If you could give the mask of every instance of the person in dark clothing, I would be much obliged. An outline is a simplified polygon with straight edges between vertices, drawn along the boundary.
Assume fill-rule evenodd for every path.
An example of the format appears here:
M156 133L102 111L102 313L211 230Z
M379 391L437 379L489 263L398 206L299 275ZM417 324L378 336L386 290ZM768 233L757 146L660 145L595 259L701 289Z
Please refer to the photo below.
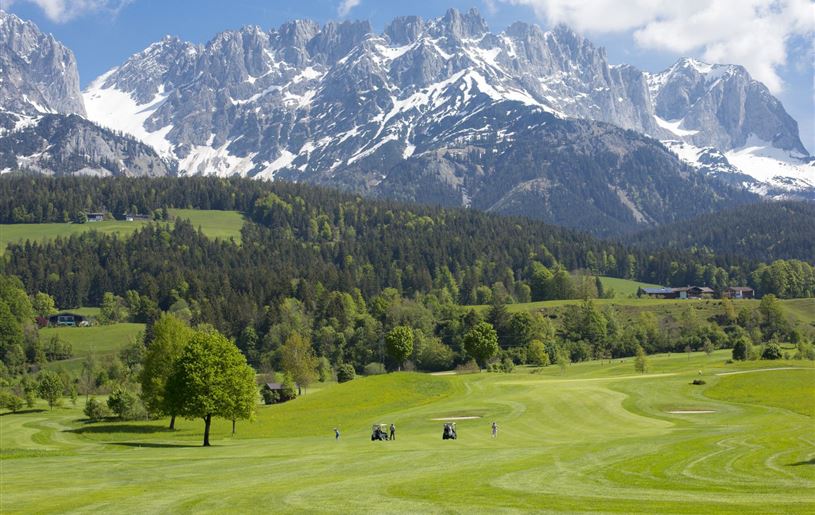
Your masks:
M390 433L389 435L391 440L395 440L395 430L396 432L395 424L391 423L390 426Z
M339 440L340 438L340 430L339 432L338 428L334 428L335 436L335 440Z

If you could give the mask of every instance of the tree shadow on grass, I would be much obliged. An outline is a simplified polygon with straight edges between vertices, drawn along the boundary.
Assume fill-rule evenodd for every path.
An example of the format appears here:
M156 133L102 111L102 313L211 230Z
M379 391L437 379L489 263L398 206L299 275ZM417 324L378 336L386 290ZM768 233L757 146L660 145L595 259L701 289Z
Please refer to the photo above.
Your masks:
M815 465L815 458L813 458L805 461L801 461L794 463L787 464L787 466L794 466L811 465Z
M100 425L91 425L65 431L77 434L103 434L132 433L143 434L166 433L173 433L176 431L166 427L128 424L104 424Z
M48 410L42 409L26 409L24 410L18 410L17 412L13 412L9 411L4 413L0 413L0 416L22 415L25 414L41 413L47 411Z
M155 443L131 442L111 442L110 445L114 445L127 447L140 448L202 448L202 445L184 444Z

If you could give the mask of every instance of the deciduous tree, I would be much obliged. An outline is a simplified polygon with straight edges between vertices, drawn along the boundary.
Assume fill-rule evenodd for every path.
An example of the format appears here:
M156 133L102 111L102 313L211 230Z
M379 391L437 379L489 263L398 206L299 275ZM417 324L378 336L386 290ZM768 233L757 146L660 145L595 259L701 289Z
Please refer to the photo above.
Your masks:
M464 336L463 342L466 353L475 360L482 368L489 359L495 355L499 350L497 333L491 324L487 322L480 322Z
M213 417L221 417L233 420L250 418L253 414L255 406L242 399L237 403L233 397L255 389L254 372L247 364L245 358L234 344L224 336L216 331L199 332L193 335L174 364L172 373L167 382L167 395L172 406L177 407L178 414L189 419L202 418L205 422L203 445L210 446L209 434Z
M647 356L642 346L638 346L636 351L636 355L634 363L636 371L642 374L647 373L649 369L649 365Z
M280 350L281 362L284 371L289 374L301 387L306 388L317 379L318 375L317 371L318 361L310 342L304 338L297 332L292 332Z
M165 314L153 325L153 339L149 343L145 353L142 370L139 377L142 389L142 400L150 413L167 415L171 416L170 429L174 428L175 418L178 413L178 408L167 394L166 389L168 379L173 372L175 362L181 354L182 350L193 335L193 331L184 323L171 315Z
M396 326L385 337L386 350L388 354L393 360L397 362L400 370L403 363L413 352L413 345L414 335L412 329L406 326Z
M49 408L53 408L54 406L58 406L63 393L64 385L58 374L49 370L41 372L37 386L37 390L40 397L48 402Z

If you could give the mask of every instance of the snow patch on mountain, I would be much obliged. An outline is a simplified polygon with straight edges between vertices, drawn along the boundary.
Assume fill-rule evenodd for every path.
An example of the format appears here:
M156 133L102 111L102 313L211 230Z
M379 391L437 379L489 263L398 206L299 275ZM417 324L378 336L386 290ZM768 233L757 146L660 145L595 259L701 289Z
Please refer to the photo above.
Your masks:
M769 142L764 141L752 134L744 146L724 153L728 161L744 173L753 177L757 180L768 184L780 189L790 190L803 189L815 189L815 160L801 155L797 153L776 148Z
M687 130L680 128L684 121L684 119L676 120L665 120L656 115L654 115L657 125L667 130L676 135L681 137L686 136L691 136L698 133L698 130Z
M110 76L118 70L114 68L101 76L88 86L83 95L88 119L101 125L133 136L151 146L163 156L167 157L171 155L172 144L168 141L167 136L173 125L168 125L157 131L151 132L145 128L145 122L164 102L168 96L164 91L164 85L159 86L159 91L149 103L139 104L129 93L121 91L113 87L104 86Z

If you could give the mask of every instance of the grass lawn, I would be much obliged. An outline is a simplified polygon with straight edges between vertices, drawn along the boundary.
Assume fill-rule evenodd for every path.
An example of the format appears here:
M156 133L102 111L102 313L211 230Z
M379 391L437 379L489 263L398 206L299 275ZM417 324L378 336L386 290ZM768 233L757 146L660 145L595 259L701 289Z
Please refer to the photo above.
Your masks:
M59 367L74 371L80 369L82 360L90 353L100 358L115 354L133 339L137 335L145 329L145 324L127 323L123 323L105 326L79 327L44 328L39 331L40 341L45 345L54 335L58 335L62 340L71 344L74 358L48 363L52 367Z
M574 364L563 373L555 366L538 373L488 374L437 376L403 373L359 379L343 384L329 384L285 405L259 407L256 422L238 422L238 434L232 438L228 420L214 423L213 448L200 448L203 421L178 421L176 431L166 430L167 421L84 423L80 406L0 416L1 512L109 512L253 512L271 509L285 513L460 513L600 511L608 513L812 513L815 508L815 456L812 446L813 364L789 361L726 364L726 350L708 356L703 353L652 356L650 374L635 374L632 359ZM370 442L370 424L396 422L398 440L391 442ZM433 418L482 417L458 421L459 440L441 441L442 423ZM499 438L490 438L490 422L499 422ZM691 386L701 369L706 386ZM770 367L797 367L805 370L759 371ZM341 428L342 439L334 441L332 428Z
M190 209L170 209L170 214L177 218L189 220L195 228L201 227L205 235L210 238L217 239L225 239L234 238L236 242L240 243L241 239L241 231L244 221L243 214L233 211L198 210Z
M65 237L93 230L108 234L117 234L126 236L138 229L151 222L141 221L130 222L113 220L109 221L82 224L62 223L27 224L0 224L0 253L4 252L9 243L28 240L39 241L53 239L59 236ZM231 211L225 211L181 209L170 209L171 214L176 217L190 220L196 228L201 227L205 235L211 238L233 238L240 243L240 233L243 223L243 216L239 213Z

